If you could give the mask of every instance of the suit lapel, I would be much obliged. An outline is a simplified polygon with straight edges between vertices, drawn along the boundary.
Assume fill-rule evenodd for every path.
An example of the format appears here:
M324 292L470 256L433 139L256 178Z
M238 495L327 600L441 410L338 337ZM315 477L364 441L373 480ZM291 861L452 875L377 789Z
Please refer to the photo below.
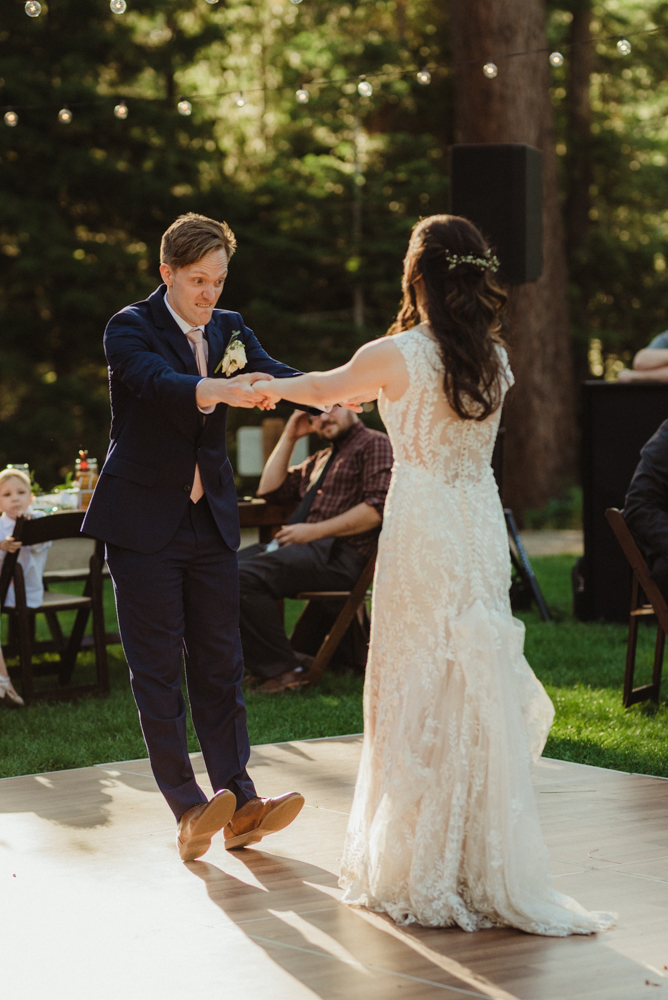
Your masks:
M216 369L222 360L226 344L228 339L219 327L215 315L205 328L205 333L208 343L208 360L207 373L209 377L213 377Z
M149 298L149 302L155 326L157 327L162 338L177 356L181 362L186 374L198 375L197 364L188 340L176 323L166 306L164 300L166 287L163 283Z

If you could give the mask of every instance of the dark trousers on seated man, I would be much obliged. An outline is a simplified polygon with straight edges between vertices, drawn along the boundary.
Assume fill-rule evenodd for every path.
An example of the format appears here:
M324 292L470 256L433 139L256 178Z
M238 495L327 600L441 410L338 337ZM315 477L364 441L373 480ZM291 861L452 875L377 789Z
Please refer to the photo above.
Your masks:
M283 620L276 603L279 599L296 597L299 592L318 590L348 590L353 589L369 557L341 539L328 538L302 544L289 544L268 553L264 544L254 545L239 552L239 567L241 598L240 625L245 665L253 675L265 681L298 669L301 665L286 635Z

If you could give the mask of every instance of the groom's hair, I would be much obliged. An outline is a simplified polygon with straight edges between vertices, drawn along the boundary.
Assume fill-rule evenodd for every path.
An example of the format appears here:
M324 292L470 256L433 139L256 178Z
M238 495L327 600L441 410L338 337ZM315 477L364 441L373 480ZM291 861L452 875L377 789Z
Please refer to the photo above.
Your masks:
M160 261L174 269L190 266L211 252L223 249L229 259L235 251L237 245L235 236L227 223L217 221L195 213L188 213L176 219L163 235L160 250Z

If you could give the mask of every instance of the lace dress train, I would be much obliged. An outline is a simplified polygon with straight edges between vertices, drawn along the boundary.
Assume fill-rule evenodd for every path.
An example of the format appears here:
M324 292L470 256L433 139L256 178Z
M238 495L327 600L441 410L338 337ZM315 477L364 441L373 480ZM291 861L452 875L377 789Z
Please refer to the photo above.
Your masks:
M447 409L442 388L443 371L436 343L418 327L394 337L409 372L409 388L397 402L380 396L379 406L393 445L395 464L384 516L374 587L374 612L364 697L364 745L342 864L343 901L387 913L397 922L473 930L505 924L533 933L558 936L599 931L614 924L614 914L588 912L573 899L554 891L549 857L541 832L529 767L543 749L554 714L552 703L523 656L524 627L512 617L508 595L510 572L506 526L490 463L500 412L483 421L460 421ZM503 351L508 386L513 378Z

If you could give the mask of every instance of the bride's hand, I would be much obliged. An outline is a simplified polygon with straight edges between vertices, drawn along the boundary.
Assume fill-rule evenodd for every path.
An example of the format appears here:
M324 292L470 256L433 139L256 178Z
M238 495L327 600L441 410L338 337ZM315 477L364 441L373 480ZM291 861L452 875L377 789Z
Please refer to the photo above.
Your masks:
M276 384L277 380L259 379L253 383L253 390L262 396L262 401L257 404L259 409L264 410L275 409L276 405L282 397L280 393L272 390L270 387Z

